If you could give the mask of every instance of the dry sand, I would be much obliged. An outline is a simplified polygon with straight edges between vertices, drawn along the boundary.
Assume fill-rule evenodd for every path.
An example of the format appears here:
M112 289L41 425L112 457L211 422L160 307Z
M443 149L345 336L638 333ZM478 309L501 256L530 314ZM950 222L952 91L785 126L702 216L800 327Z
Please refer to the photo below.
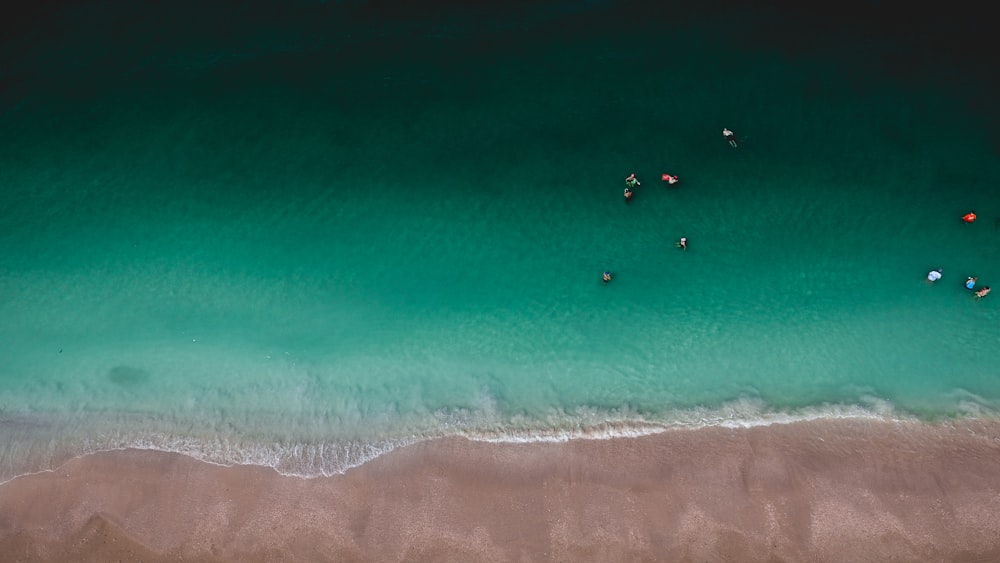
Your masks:
M709 428L671 431L648 437L527 444L494 444L454 438L419 443L390 453L342 475L312 480L281 476L266 467L218 467L175 454L135 450L101 453L74 459L55 471L25 476L0 485L0 561L648 561L735 562L1000 561L1000 421L966 421L940 425L859 420L827 420L742 429Z

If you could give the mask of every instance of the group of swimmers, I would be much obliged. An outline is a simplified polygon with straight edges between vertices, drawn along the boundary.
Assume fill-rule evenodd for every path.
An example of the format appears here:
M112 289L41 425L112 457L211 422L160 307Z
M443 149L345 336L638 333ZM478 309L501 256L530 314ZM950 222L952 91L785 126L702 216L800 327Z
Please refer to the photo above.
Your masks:
M941 268L939 268L930 271L927 275L928 282L933 283L941 279L943 274ZM989 286L983 286L982 288L974 291L974 295L977 300L982 298L989 294L991 290ZM969 290L973 290L975 289L978 278L970 275L965 282L965 288Z
M641 185L635 174L631 173L625 180L624 197L625 203L629 203L634 195L634 188ZM725 140L734 148L738 146L735 134L727 128L723 128L722 133ZM667 173L663 173L661 179L670 185L674 185L680 182L679 176ZM686 251L687 249L687 237L681 237L675 244L676 247ZM602 280L605 284L613 279L613 273L609 271L605 271L602 276Z
M626 203L629 203L634 194L633 189L641 184L634 173L631 173L625 180L624 199ZM667 173L663 173L661 179L670 185L674 185L680 182L679 176Z
M967 290L973 291L976 299L981 299L989 294L991 290L988 285L976 290L977 277L969 276L964 284ZM633 189L641 185L633 172L625 180L624 198L626 203L630 202L634 194ZM737 148L738 144L735 134L727 128L723 128L722 135L731 147ZM942 276L942 270L938 268L929 272L926 279L931 283L938 281ZM661 179L671 185L677 184L680 180L677 175L664 173ZM681 237L674 246L683 250L687 251L687 237ZM966 223L973 223L976 219L976 214L970 212L963 216L962 220ZM609 283L613 278L613 273L609 271L604 271L602 278L603 283Z
M965 288L971 291L974 290L974 295L977 300L982 298L989 294L991 290L989 286L984 286L976 291L975 289L978 278L970 275L965 282ZM934 283L942 278L942 269L938 268L927 273L927 279L929 283ZM962 217L962 221L966 223L971 223L975 222L977 217L974 212L969 212Z

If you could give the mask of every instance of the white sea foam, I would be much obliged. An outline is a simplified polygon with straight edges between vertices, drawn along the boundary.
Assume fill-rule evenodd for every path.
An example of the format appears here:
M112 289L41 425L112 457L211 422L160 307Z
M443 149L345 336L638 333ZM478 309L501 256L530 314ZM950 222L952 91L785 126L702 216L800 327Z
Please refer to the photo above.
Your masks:
M496 443L544 443L641 437L668 431L694 430L707 427L744 428L829 419L866 419L890 422L919 420L914 416L897 411L889 402L873 397L866 397L861 404L831 404L779 411L771 409L760 399L745 398L729 402L717 408L687 409L652 415L597 409L577 409L572 412L554 411L543 417L514 416L504 417L487 401L483 411L457 410L437 413L417 432L388 432L381 438L333 438L313 441L279 440L211 434L192 435L179 432L143 431L140 424L127 431L120 430L89 434L81 426L69 434L57 425L18 425L34 431L8 442L0 452L4 482L14 477L53 469L71 458L93 453L130 449L152 450L181 454L203 462L224 466L246 465L268 467L285 476L312 478L341 474L401 447L425 440L454 436L476 441ZM971 397L965 397L968 406L961 411L970 418L995 415Z
M716 409L691 409L674 412L671 417L653 420L638 418L610 418L602 422L580 425L571 428L525 429L509 428L497 431L462 433L464 437L475 440L502 443L561 442L578 439L589 439L596 440L645 436L678 429L695 429L708 427L745 428L827 419L866 419L890 421L917 420L913 417L895 411L887 401L869 405L842 405L836 404L805 408L792 411L768 411L763 402L755 399L741 399L726 404Z
M152 435L139 437L121 437L105 441L105 446L86 448L91 452L133 449L162 451L184 455L200 461L228 467L242 465L269 467L282 475L309 478L341 474L395 449L416 442L418 438L389 440L374 442L282 443L259 443L226 439L210 440L164 435Z
M340 474L398 448L428 439L457 436L476 441L506 443L563 442L579 439L596 440L638 437L674 430L710 427L743 428L826 419L914 420L915 418L897 413L884 401L870 406L850 405L827 405L802 409L793 412L767 411L763 402L755 399L740 399L717 409L693 409L675 412L670 417L653 420L631 414L592 410L570 413L552 413L545 425L522 416L501 425L496 412L451 411L435 415L440 431L425 431L419 434L374 441L357 440L313 443L257 443L245 440L221 439L206 440L158 434L138 437L119 436L104 439L116 445L92 450L137 448L173 452L218 465L252 465L270 467L282 475L308 478Z

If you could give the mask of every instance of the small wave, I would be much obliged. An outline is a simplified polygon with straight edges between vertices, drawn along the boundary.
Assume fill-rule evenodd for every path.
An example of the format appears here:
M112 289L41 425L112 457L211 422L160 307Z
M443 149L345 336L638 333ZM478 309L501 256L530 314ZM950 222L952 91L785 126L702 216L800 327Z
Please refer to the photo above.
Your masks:
M789 411L766 411L763 402L753 399L742 399L727 404L718 409L692 409L678 412L673 420L648 421L644 420L621 420L571 428L555 428L544 430L525 430L509 429L487 432L468 432L460 435L472 440L501 443L563 442L579 439L595 440L639 437L680 429L698 429L707 427L746 428L828 419L867 419L883 421L915 421L915 417L896 412L888 402L880 401L865 405L846 405L832 404Z
M487 417L487 425L470 413L437 413L438 421L448 420L439 432L425 431L418 435L373 441L357 440L311 443L259 443L230 439L205 440L165 435L152 435L133 438L122 436L113 439L115 447L89 448L93 451L132 449L156 450L180 454L205 462L224 466L249 465L268 467L285 476L312 478L341 474L401 447L427 440L456 436L475 441L498 443L564 442L583 439L596 440L642 437L667 431L711 427L744 428L827 419L867 419L885 421L915 421L915 417L897 413L888 402L870 398L865 405L824 405L789 411L768 411L764 402L757 399L739 399L714 409L690 409L676 412L669 418L648 420L631 413L615 413L599 410L554 414L548 418L549 426L540 426L537 421L523 419L498 425L495 413Z
M179 433L136 430L100 433L81 437L84 426L77 424L77 432L62 433L66 426L46 424L17 426L23 428L45 430L19 436L0 450L0 484L18 476L52 470L72 458L95 453L133 449L159 451L179 454L204 462L226 467L244 465L267 467L284 476L303 478L326 477L344 473L399 448L423 441L448 437L460 437L479 442L506 443L566 442L573 440L597 440L641 437L669 431L692 430L709 427L745 428L828 419L866 419L889 422L915 422L919 417L897 411L889 402L868 396L859 404L829 404L786 410L772 410L758 398L742 398L714 408L690 409L645 416L632 412L615 412L599 409L549 413L544 419L522 416L502 418L496 412L482 413L463 412L435 413L435 424L425 425L417 432L380 438L348 439L344 438L310 441L276 440L238 436L192 436ZM969 406L961 418L977 418L995 416L968 397Z
M227 467L244 465L268 467L285 476L304 478L324 477L343 473L400 447L416 443L420 438L388 440L376 442L350 442L266 444L232 440L217 440L211 441L169 436L149 436L135 439L125 439L113 447L91 448L90 452L132 449L159 451L180 454L204 462Z

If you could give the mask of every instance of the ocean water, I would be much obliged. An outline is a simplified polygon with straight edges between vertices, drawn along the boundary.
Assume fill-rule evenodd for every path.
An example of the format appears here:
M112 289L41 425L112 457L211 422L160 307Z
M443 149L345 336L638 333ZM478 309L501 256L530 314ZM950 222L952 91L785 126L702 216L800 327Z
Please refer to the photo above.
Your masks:
M403 11L373 4L299 2L275 11L254 5L203 7L62 6L30 21L4 43L0 132L0 478L51 467L70 455L126 446L176 450L216 463L260 463L297 476L334 473L413 440L455 433L490 440L558 439L650 432L679 425L744 424L827 416L922 418L996 416L1000 394L1000 307L992 295L978 302L962 285L967 275L1000 285L997 113L983 98L985 79L957 52L896 42L855 29L814 37L779 10L651 8L629 3L544 3L494 10L445 5ZM622 202L623 179L633 171L642 182L631 204ZM720 136L723 126L736 130L741 146L732 150ZM928 269L941 267L945 277L933 285L924 281ZM659 181L664 171L681 176L677 187ZM972 225L959 220L969 210L980 216Z

